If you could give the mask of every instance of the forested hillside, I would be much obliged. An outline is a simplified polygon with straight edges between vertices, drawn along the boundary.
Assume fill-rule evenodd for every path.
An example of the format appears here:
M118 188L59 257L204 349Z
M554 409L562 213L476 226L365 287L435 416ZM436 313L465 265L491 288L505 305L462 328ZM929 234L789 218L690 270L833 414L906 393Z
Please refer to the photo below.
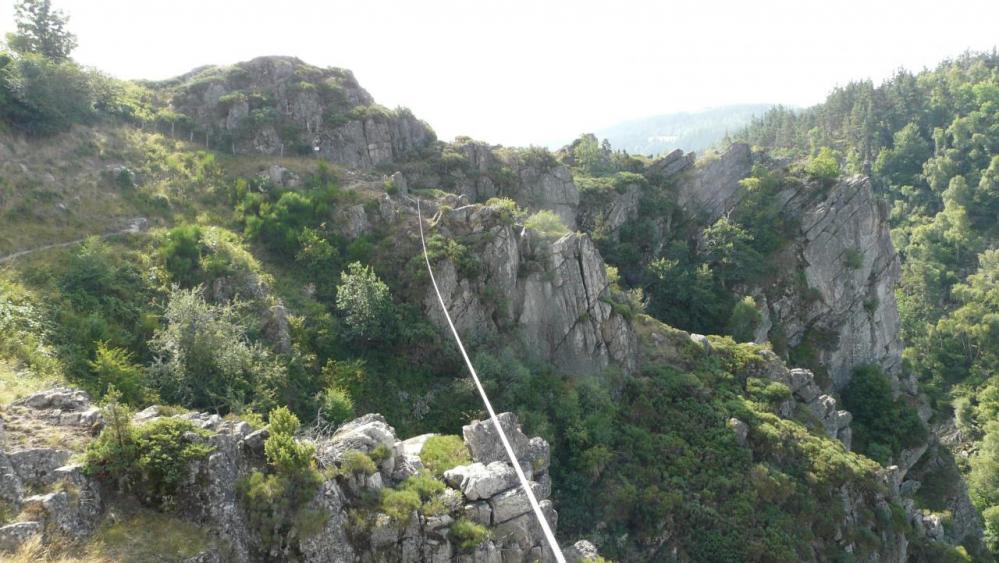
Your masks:
M264 57L226 67L204 67L161 83L119 81L75 64L64 18L44 0L22 0L19 28L0 60L0 550L15 561L527 561L552 559L491 427L444 324L420 249L416 199L421 200L429 256L448 307L509 433L547 516L574 561L987 561L994 553L999 426L995 419L996 285L995 226L999 100L994 55L968 57L917 77L903 75L879 89L861 83L832 95L845 108L772 112L739 136L752 142L696 157L678 150L654 159L612 150L587 134L559 151L497 146L463 137L446 144L408 110L382 108L345 69L315 67L293 57Z
M892 238L902 258L903 274L897 294L905 345L905 369L918 377L921 389L928 394L934 407L933 429L952 451L968 481L974 502L984 517L988 541L994 549L999 541L999 499L996 494L999 477L999 426L996 421L997 371L999 364L999 261L996 254L999 235L999 54L967 54L922 73L901 72L878 87L869 82L853 83L832 93L824 104L798 112L776 108L736 137L766 148L780 159L818 154L827 146L834 150L827 153L849 171L869 174L877 193L891 205Z

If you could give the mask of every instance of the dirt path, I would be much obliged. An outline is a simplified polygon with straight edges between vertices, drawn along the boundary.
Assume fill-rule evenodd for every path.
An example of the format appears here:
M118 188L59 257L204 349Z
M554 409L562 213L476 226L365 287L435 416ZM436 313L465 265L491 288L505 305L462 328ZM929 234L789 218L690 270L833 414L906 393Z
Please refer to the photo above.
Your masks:
M66 242L49 244L34 248L20 251L4 256L0 256L0 264L6 263L18 258L38 252L47 250L67 247L82 243L90 237L85 237ZM141 217L130 220L128 227L120 230L98 235L100 239L105 239L119 235L144 232L148 226L148 222L146 218Z

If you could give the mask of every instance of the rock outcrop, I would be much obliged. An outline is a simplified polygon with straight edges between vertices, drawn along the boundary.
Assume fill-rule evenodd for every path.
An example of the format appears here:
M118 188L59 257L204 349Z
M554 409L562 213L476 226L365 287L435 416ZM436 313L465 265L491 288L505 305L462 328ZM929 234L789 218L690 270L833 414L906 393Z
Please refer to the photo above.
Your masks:
M902 345L899 334L899 316L893 292L900 279L900 262L890 237L887 206L874 195L868 178L854 175L827 188L813 183L786 188L775 196L781 208L781 215L796 220L798 227L789 244L772 259L784 275L775 276L765 287L745 288L746 292L755 294L765 319L756 339L778 342L792 348L804 344L815 348L818 363L828 374L834 391L845 387L857 366L876 364L893 376L899 376ZM756 158L747 144L734 144L724 153L678 176L678 203L703 224L710 224L736 207L747 193L739 182L750 175ZM905 380L900 387L915 396L915 381Z
M576 216L579 203L579 192L568 167L558 162L550 155L540 151L509 149L463 138L456 141L450 148L461 157L459 164L445 171L448 183L454 185L454 191L468 197L471 202L483 203L494 197L504 197L512 199L522 208L533 211L544 209L555 212L570 229L576 229ZM419 183L437 183L445 178L419 178Z
M727 151L719 156L698 160L692 170L689 162L680 155L667 155L654 169L665 175L685 170L688 172L678 180L678 204L706 224L712 223L738 204L746 192L739 182L750 175L754 161L752 152L749 146L743 143L735 143L729 147Z
M887 209L884 203L876 199L867 178L856 176L840 181L822 195L806 190L787 191L779 196L785 203L785 209L800 219L799 235L794 239L792 247L784 252L781 261L792 265L787 271L798 279L786 279L763 290L765 325L769 325L770 340L782 332L790 347L806 343L816 347L819 362L828 372L834 389L839 390L849 382L854 368L874 363L890 375L899 376L902 346L899 331L900 322L894 292L900 278L900 262L890 238ZM902 388L913 396L916 392L915 380L905 380Z
M407 110L388 110L374 105L372 97L359 85L351 72L343 69L312 67L293 57L261 57L226 68L213 67L198 69L190 74L156 85L167 92L171 109L188 119L176 120L170 127L171 133L186 136L215 148L236 153L259 153L275 155L316 153L332 162L355 168L367 168L404 159L436 141L436 137L428 125L417 119ZM294 180L283 176L278 178L283 185Z
M637 367L637 344L628 320L613 309L604 261L588 236L572 233L555 240L548 240L506 219L500 209L479 205L470 205L441 213L435 220L437 230L443 235L475 246L469 250L477 256L480 266L474 276L469 275L450 259L442 259L434 266L437 280L451 316L461 333L468 335L496 334L508 330L516 336L524 351L533 357L551 362L567 372L579 373L596 372L613 362L630 371ZM432 320L442 326L446 325L431 287L423 303Z
M414 510L406 517L390 516L371 500L425 470L419 454L432 434L401 441L384 418L373 413L346 423L330 435L313 437L317 462L326 476L305 506L308 514L321 516L320 526L307 533L295 528L279 541L265 545L240 492L240 485L251 472L265 468L264 446L269 430L253 430L248 423L203 413L167 414L172 411L154 405L133 416L134 424L144 424L166 416L180 417L209 433L202 440L212 448L208 457L190 463L185 484L171 504L179 516L203 528L219 541L192 561L296 560L306 562L374 562L378 561L488 563L553 560L541 530L490 421L475 421L463 428L464 438L472 462L447 470L435 508ZM0 553L13 550L36 537L45 545L68 539L86 541L103 519L108 485L86 475L81 465L64 465L71 452L57 449L11 447L10 442L27 440L16 427L4 432L6 443L0 453L3 505L23 515L17 521L0 525ZM550 447L542 438L527 438L513 413L498 415L552 528L558 519L550 499ZM80 426L63 427L53 409L65 414L90 412L93 408L84 392L61 388L33 395L9 407L39 423L31 432L78 430ZM489 530L474 546L454 536L451 527L459 520L471 521ZM373 471L346 467L345 459L358 454L370 455L375 462Z
M0 551L13 551L32 538L40 537L43 542L73 540L85 537L95 530L102 510L102 498L99 486L84 475L80 465L68 463L73 450L67 449L82 443L104 423L101 416L84 391L66 388L56 388L28 396L8 406L0 423L0 508L9 515L21 514L17 521L0 526ZM44 444L62 442L59 448Z

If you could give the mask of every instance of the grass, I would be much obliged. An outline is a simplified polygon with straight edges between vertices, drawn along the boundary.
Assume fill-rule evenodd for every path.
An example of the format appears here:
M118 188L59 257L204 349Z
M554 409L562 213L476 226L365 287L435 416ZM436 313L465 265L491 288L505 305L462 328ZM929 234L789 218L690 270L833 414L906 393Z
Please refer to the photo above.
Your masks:
M38 375L29 370L19 368L14 362L4 359L0 359L0 406L7 405L16 400L32 394L65 383L60 378L53 376L46 377Z
M445 472L455 467L471 463L472 459L462 438L455 435L431 436L425 443L420 453L420 458L424 465L433 475L440 477Z
M112 561L126 563L135 563L179 561L194 556L213 546L211 539L203 528L169 515L143 509L130 509L131 513L116 522L109 518L96 532L91 542L85 549L87 560L96 561Z

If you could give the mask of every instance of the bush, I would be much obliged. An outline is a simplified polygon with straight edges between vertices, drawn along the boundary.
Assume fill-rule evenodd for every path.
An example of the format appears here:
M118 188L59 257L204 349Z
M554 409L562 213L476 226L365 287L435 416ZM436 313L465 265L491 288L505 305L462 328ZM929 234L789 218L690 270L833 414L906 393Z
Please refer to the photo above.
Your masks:
M509 198L503 197L494 197L487 200L485 205L491 207L498 208L501 212L504 221L511 223L519 219L523 213L523 212L515 201Z
M378 471L376 464L368 455L363 452L355 450L350 450L343 455L340 465L340 469L345 473L350 474L357 474L372 475Z
M886 466L905 448L910 448L925 442L928 432L913 408L901 401L892 399L891 386L882 370L874 365L856 369L849 384L842 391L844 407L854 415L852 424L855 450L866 455Z
M97 115L95 107L103 101L95 87L101 78L98 74L89 72L72 62L54 62L40 55L28 53L15 57L5 52L0 52L0 103L0 119L19 130L32 135L48 135L69 129L73 124L91 122Z
M468 464L472 462L470 454L462 438L454 435L441 435L428 438L420 453L420 458L423 464L434 476L441 477L447 471L460 465Z
M157 383L163 399L189 407L224 412L243 410L248 404L258 411L268 410L276 391L275 387L283 380L284 369L259 345L250 343L233 307L206 303L199 290L174 289L170 295L164 315L167 325L157 331L149 344L158 359L150 368L151 378Z
M546 210L540 210L528 217L524 222L525 227L541 235L542 237L550 239L557 239L569 233L569 229L565 225L560 217L552 211Z
M413 512L421 507L421 501L417 492L410 490L404 490L384 489L382 496L380 510L386 514L394 521L401 524L408 522L411 517Z
M826 185L830 184L836 180L840 174L840 167L837 153L828 147L822 147L817 155L810 159L805 165L804 170L810 176Z
M389 339L395 333L396 313L387 285L381 281L371 268L358 262L354 262L348 265L347 270L341 273L341 282L336 291L336 307L344 317L348 338L372 341Z
M97 348L94 360L89 363L90 369L96 380L96 384L102 397L112 385L121 392L123 400L130 404L138 404L149 401L150 393L145 386L143 369L140 365L133 363L133 357L131 353L123 349L109 346L104 342L100 342Z
M342 389L335 387L331 387L322 392L320 399L320 415L323 421L332 424L339 424L351 419L354 415L354 404L349 394Z
M747 296L736 302L728 321L728 332L737 342L753 342L756 330L762 320L762 316L758 309L754 300L751 296Z
M198 283L197 270L198 272L201 256L201 250L202 230L196 225L181 225L170 230L166 236L166 242L161 248L160 252L167 270L175 282L185 287L192 287Z
M313 445L296 441L294 435L300 428L300 420L286 407L278 407L270 412L268 426L270 433L264 445L266 458L274 473L270 474L254 471L240 483L239 490L247 506L251 524L257 529L264 546L268 547L295 532L302 538L319 532L330 515L308 507L308 503L315 495L323 480L322 476L314 467L312 461L315 451Z
M450 528L452 538L459 549L466 551L474 549L487 539L489 538L489 530L485 527L477 523L462 518L455 521Z
M188 467L191 462L207 457L214 449L202 440L208 437L209 433L196 427L190 421L177 418L161 418L136 427L130 421L130 412L118 403L120 395L111 388L104 410L106 425L99 436L88 446L85 456L85 472L94 476L113 479L138 493L141 497L159 504L168 504L188 475Z
M864 254L860 249L852 248L846 250L844 256L844 263L846 267L852 270L858 270L863 266Z
M269 435L264 445L266 458L279 474L293 478L306 473L311 467L315 449L311 444L298 442L294 437L300 426L298 418L285 407L279 407L271 412L269 418Z

